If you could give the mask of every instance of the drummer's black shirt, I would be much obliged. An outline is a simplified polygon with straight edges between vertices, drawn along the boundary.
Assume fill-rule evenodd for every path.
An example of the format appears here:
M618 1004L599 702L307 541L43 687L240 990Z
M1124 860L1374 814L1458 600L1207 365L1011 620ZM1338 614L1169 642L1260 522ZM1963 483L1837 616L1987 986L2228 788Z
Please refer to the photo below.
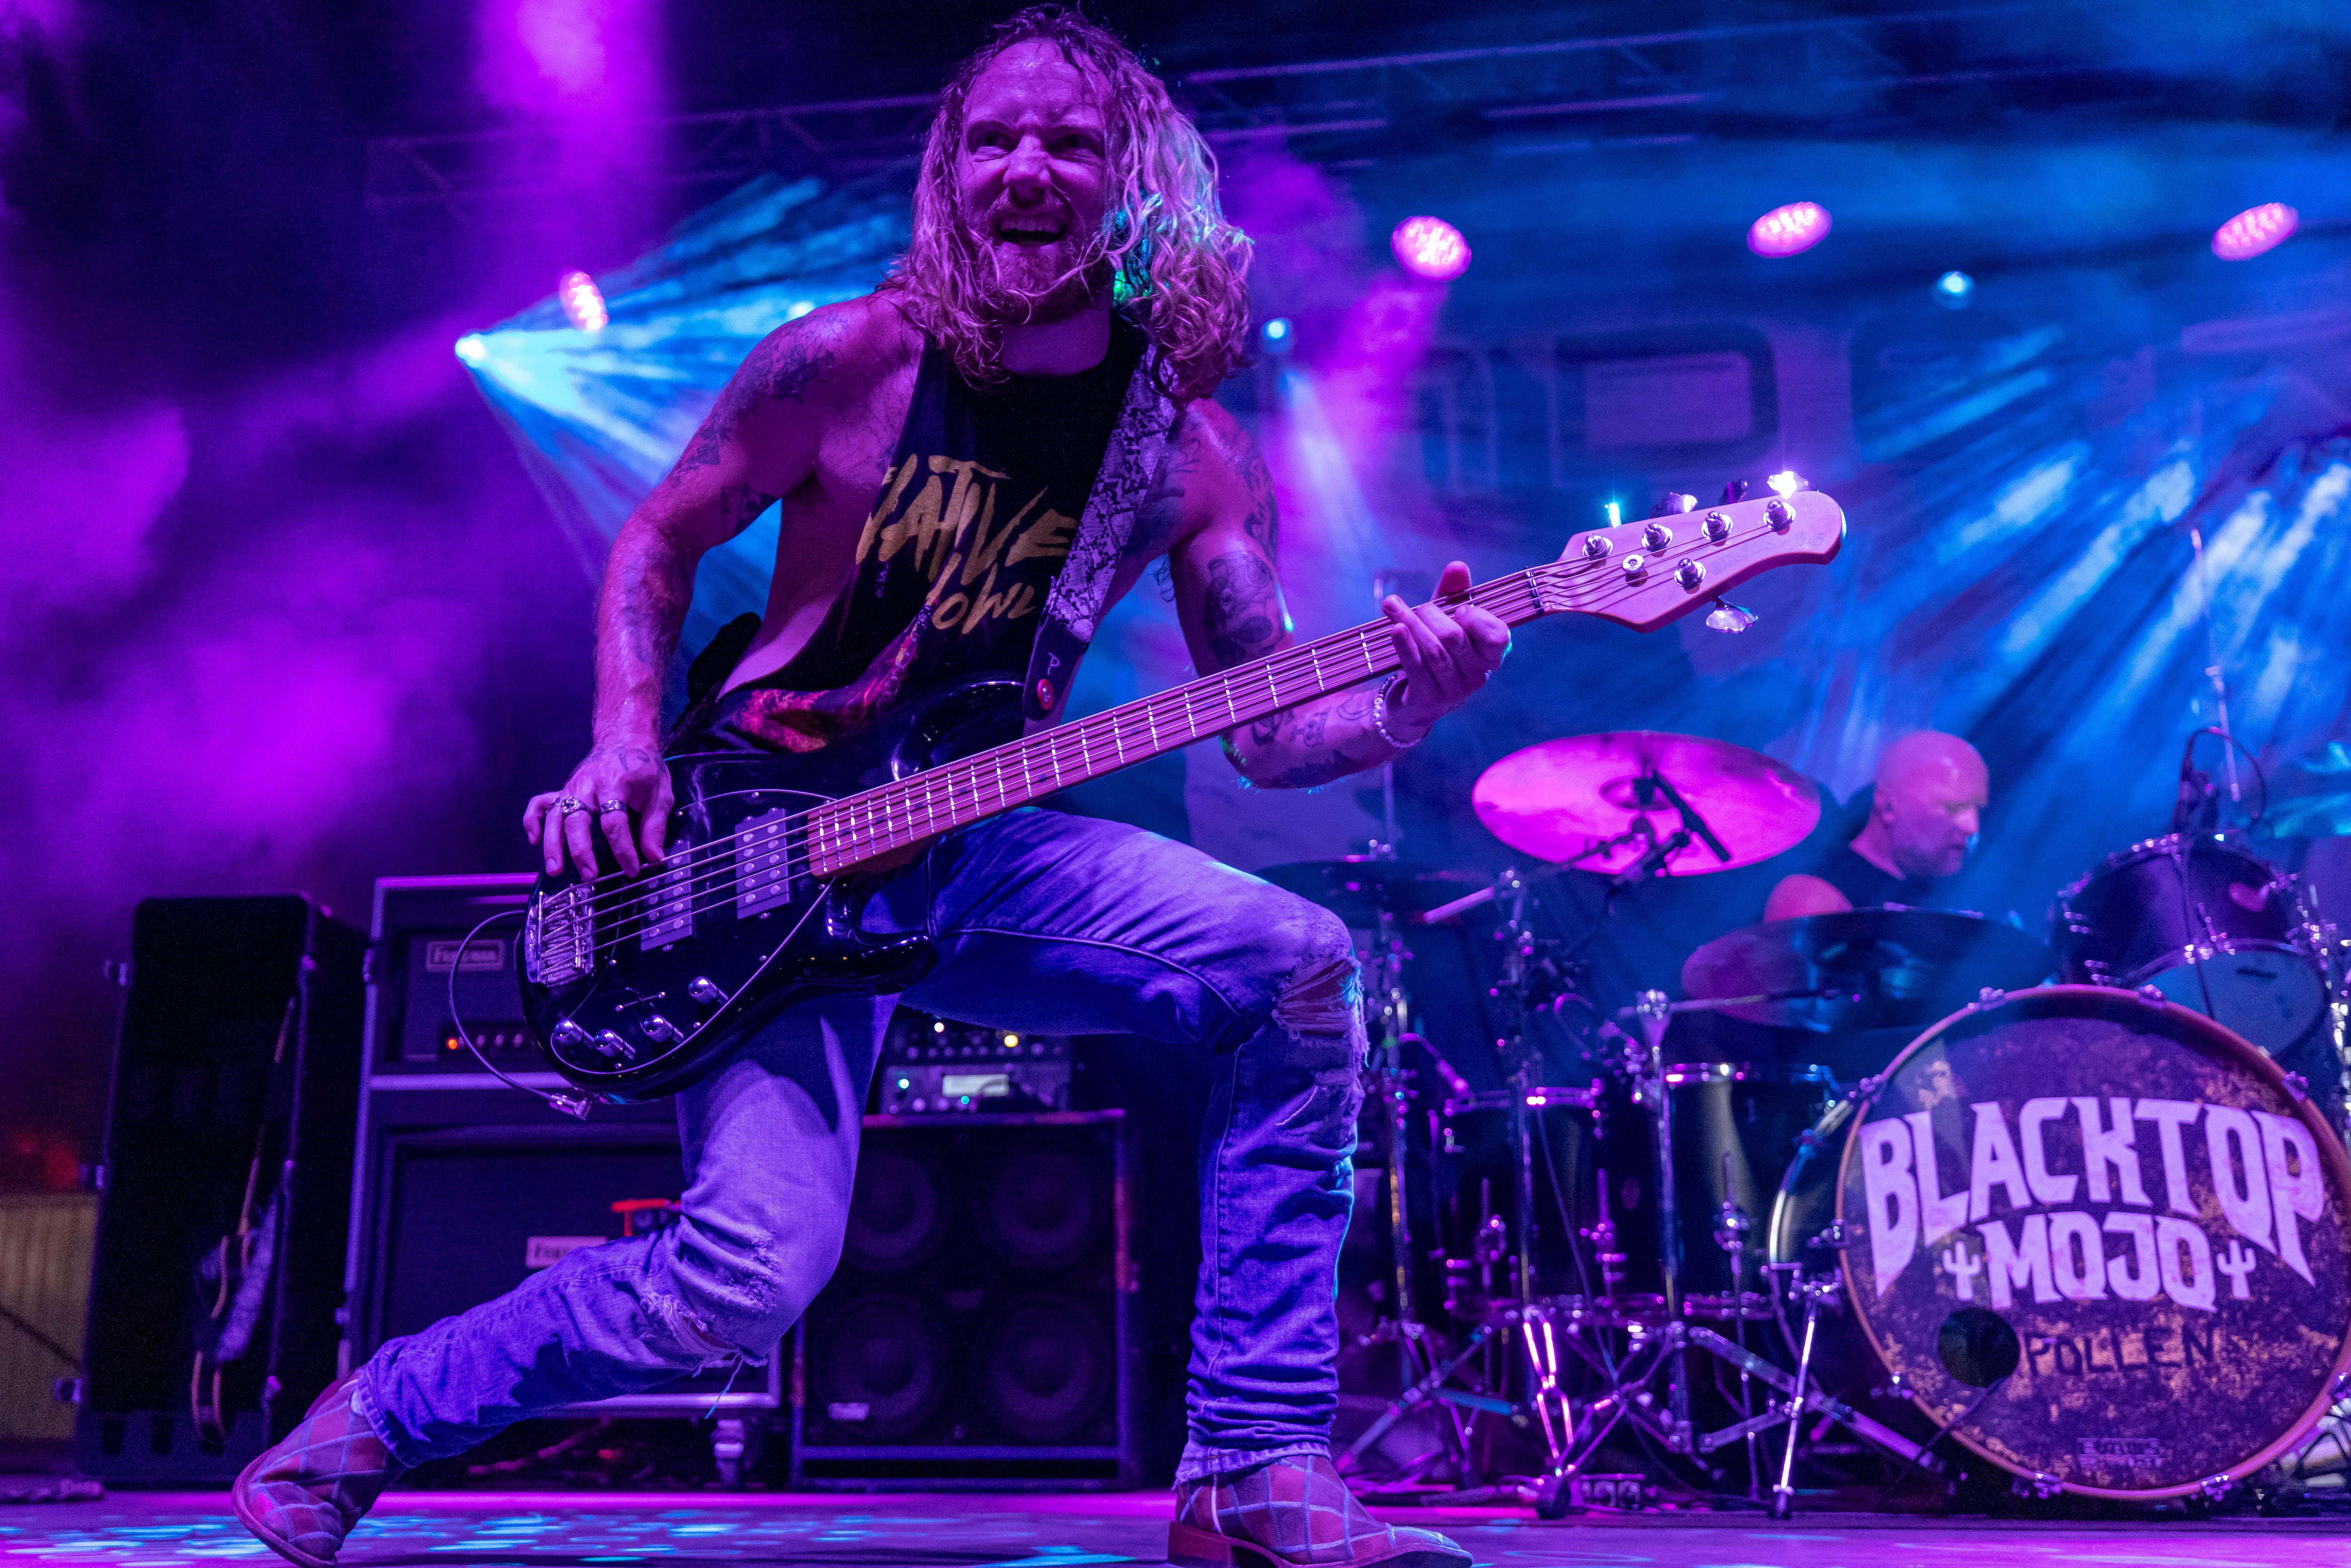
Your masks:
M1940 884L1931 880L1900 878L1890 874L1859 854L1846 842L1826 855L1809 873L1834 885L1856 909L1898 905L1924 908L1938 908L1943 905Z

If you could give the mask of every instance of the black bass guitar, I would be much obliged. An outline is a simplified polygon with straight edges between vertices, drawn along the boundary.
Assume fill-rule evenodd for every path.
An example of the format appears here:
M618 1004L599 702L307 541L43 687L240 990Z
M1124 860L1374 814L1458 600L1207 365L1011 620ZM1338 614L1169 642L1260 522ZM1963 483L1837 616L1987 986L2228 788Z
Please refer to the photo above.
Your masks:
M914 983L933 961L923 937L866 935L856 917L876 878L939 834L1389 672L1398 664L1384 621L1374 621L1007 744L984 744L1018 725L1018 694L1009 681L984 682L935 695L852 743L803 757L734 754L684 756L670 760L677 803L664 865L644 874L542 877L527 906L522 971L524 1011L554 1070L587 1096L631 1102L675 1093L714 1069L777 1012L820 992L893 992ZM1554 612L1593 615L1646 632L1672 622L1769 568L1833 559L1844 540L1844 515L1826 495L1801 491L1580 534L1561 559L1473 588L1443 604L1477 603L1513 627Z

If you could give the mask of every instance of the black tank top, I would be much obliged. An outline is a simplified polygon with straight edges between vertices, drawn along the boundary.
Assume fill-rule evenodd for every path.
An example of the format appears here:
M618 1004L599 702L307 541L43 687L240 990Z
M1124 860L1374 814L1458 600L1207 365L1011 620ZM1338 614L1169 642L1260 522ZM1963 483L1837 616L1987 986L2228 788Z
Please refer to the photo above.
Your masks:
M1900 878L1888 873L1855 852L1847 842L1823 857L1810 873L1834 885L1856 909L1899 905L1920 908L1940 908L1945 901L1938 882Z
M905 699L992 674L1020 681L1028 667L1041 606L1066 557L1145 344L1141 332L1114 316L1110 350L1095 368L1069 376L1011 376L995 386L973 388L937 345L926 347L892 466L862 532L853 571L810 642L780 669L729 692L720 701L711 727L730 740L789 753L813 751L862 730Z

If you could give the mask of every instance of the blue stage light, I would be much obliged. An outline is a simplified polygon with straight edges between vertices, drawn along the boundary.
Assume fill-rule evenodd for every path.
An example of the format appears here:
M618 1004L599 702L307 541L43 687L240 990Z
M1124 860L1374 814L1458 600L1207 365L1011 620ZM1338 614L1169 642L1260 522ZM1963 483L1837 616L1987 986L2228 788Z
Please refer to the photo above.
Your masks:
M1941 275L1933 284L1933 294L1938 303L1949 308L1965 308L1971 301L1976 287L1974 278L1962 271L1951 270Z
M582 274L563 291L500 323L461 337L454 350L506 425L567 526L576 530L582 568L592 572L622 522L674 462L729 378L765 334L822 306L867 293L908 242L905 178L895 173L830 190L820 182L763 176L686 219L660 248L595 280ZM777 513L772 509L741 534L702 558L684 636L689 646L705 644L733 615L766 602L776 554ZM587 329L570 312L591 300L590 289L602 330Z
M1262 346L1268 353L1278 356L1289 354L1295 347L1295 337L1292 323L1285 317L1273 317L1261 325L1259 335Z

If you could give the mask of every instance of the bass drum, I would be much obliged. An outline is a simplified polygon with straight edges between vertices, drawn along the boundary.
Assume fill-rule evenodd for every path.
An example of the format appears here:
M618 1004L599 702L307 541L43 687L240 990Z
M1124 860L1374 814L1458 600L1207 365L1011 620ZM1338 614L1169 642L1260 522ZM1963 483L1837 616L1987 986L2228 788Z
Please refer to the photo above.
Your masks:
M2192 1494L2212 1480L2242 1479L2294 1446L2322 1416L2351 1357L2351 1158L2270 1060L2200 1013L2103 987L2058 986L1989 998L1938 1023L1818 1125L1785 1176L1769 1227L1771 1258L1815 1272L1841 1255L1849 1314L1823 1319L1825 1387L1894 1386L1978 1454L2019 1475L2090 1497L2141 1501ZM1842 1223L1842 1254L1813 1245L1835 1221ZM2017 1358L2001 1377L2003 1343Z

